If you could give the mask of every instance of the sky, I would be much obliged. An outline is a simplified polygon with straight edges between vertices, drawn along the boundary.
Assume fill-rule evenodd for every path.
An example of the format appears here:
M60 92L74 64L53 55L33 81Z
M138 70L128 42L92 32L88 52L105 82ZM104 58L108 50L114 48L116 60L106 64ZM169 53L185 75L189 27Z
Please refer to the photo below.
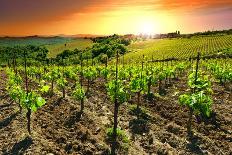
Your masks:
M55 35L64 34L68 35L81 34L96 34L100 35L121 34L141 34L139 33L148 34L173 32L178 30L182 33L189 33L210 30L219 30L232 28L232 0L159 0L0 0L0 35L14 36L43 35Z

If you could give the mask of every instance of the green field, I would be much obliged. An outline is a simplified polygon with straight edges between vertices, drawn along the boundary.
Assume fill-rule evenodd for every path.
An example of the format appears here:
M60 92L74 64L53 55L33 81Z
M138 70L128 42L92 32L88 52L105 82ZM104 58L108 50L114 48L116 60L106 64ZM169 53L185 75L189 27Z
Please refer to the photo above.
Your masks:
M56 44L46 45L45 46L49 51L48 57L54 57L58 54L62 52L67 49L72 50L77 49L75 48L82 50L80 49L84 49L88 47L91 47L93 43L90 39L74 39L70 41L65 43L60 43ZM66 47L65 45L66 43Z
M45 46L49 51L48 57L54 57L58 54L62 52L67 49L72 50L73 50L76 48L82 50L80 49L84 49L87 47L92 47L90 46L94 43L89 39L76 38L60 37L38 37L34 36L36 37L29 37L15 38L11 37L7 38L0 38L0 47L4 47L23 46L28 45L41 46ZM66 48L65 46L66 43Z
M18 46L30 45L39 46L44 45L59 44L71 41L72 39L73 38L63 37L42 37L36 36L32 36L30 37L6 37L0 38L0 46L9 46L7 47Z
M124 59L126 60L124 61L140 61L143 55L147 57L149 59L159 59L175 57L176 58L188 58L192 56L196 56L197 52L201 52L203 56L204 55L205 55L213 53L217 53L218 51L232 47L232 35L225 35L221 36L217 36L199 37L193 37L189 39L185 38L173 39L152 39L144 41L137 41L128 46L129 53L125 55Z

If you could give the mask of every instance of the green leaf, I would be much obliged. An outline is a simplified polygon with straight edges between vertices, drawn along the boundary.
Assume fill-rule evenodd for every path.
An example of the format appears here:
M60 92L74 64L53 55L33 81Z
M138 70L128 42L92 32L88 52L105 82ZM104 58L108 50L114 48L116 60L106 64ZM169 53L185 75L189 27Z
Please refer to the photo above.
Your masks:
M42 97L38 97L37 99L37 103L38 107L39 107L43 106L46 102Z
M44 86L39 90L43 93L47 93L49 91L50 87L51 86L46 85Z

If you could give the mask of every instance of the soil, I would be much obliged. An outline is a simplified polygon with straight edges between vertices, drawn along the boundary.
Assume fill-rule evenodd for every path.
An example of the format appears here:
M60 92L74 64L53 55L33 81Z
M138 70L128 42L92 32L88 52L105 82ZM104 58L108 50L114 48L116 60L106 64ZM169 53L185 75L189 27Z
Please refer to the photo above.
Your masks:
M79 113L80 107L80 103L71 97L71 86L66 91L66 98L62 99L62 92L56 88L54 96L45 95L47 103L42 107L32 114L32 124L31 122L32 135L28 134L27 129L26 110L20 113L18 105L12 101L5 90L7 77L4 71L0 71L0 154L6 155L7 154L27 154L62 155L66 154L89 155L94 154L98 155L103 154L109 154L110 146L106 139L106 130L113 125L113 111L114 105L106 94L104 86L104 79L97 78L91 85L89 94L85 102L85 109L83 114ZM188 138L186 126L188 118L188 108L178 105L178 96L188 91L186 76L180 79L172 79L172 84L165 88L166 94L162 96L157 94L159 88L155 87L152 88L153 96L149 98L144 95L141 102L142 108L145 111L138 116L130 110L131 104L136 104L137 99L135 95L128 102L121 105L119 112L119 127L124 130L130 141L128 149L123 147L118 148L118 154L141 155L151 155L153 154L166 155L182 154L180 155L197 154L205 154L228 155L232 154L232 94L217 82L213 82L213 97L212 114L210 118L194 117L192 127L194 135L192 139ZM32 89L37 88L36 82L30 80L30 85Z

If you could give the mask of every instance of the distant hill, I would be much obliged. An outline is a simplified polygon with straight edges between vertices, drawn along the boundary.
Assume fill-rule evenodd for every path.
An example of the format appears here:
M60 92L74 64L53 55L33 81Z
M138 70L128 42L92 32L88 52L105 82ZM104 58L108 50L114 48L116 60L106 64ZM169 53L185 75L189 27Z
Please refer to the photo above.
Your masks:
M84 37L78 36L67 37L57 36L28 36L24 37L0 37L0 47L2 46L6 47L19 46L30 45L41 46L45 46L49 51L49 57L54 57L65 50L73 50L77 48L78 49L84 49L87 47L91 47L93 43L90 39L84 39Z
M48 37L32 36L29 36L25 37L0 37L0 46L15 46L20 45L18 46L27 45L34 45L38 46L45 45L49 45L53 44L64 43L68 42L73 39L72 38L58 37L60 36Z
M61 34L57 36L72 38L94 38L99 37L103 37L106 35L100 35L86 34L81 34L69 35L65 35Z

